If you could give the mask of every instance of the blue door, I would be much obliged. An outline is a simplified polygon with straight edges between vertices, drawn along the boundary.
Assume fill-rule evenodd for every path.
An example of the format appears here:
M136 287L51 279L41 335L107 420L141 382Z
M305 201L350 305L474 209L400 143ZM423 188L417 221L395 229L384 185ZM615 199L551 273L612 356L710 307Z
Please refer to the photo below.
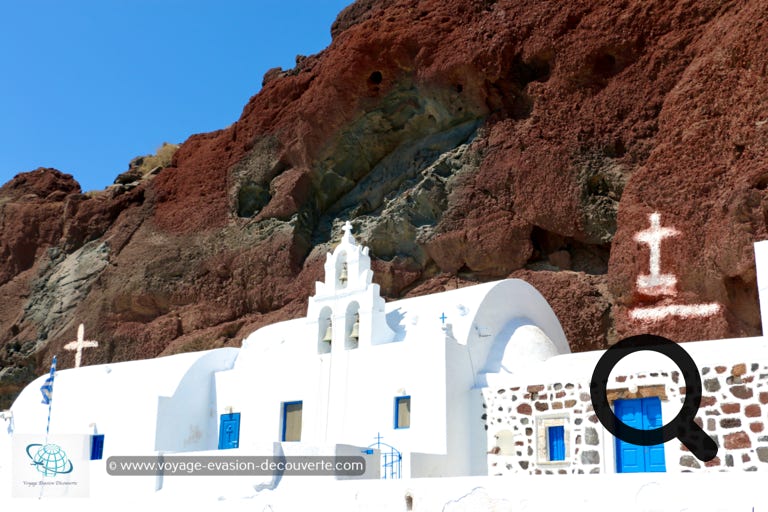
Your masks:
M665 464L664 445L640 446L625 442L616 438L616 454L617 472L666 472ZM614 404L616 417L629 426L637 429L646 430L658 428L663 426L661 414L661 403L659 397L650 397L641 399L623 400L616 400Z
M239 444L240 413L231 413L229 414L222 414L220 418L220 431L218 449L227 449L238 448Z
M91 437L91 453L90 460L101 460L103 457L104 434L92 434Z

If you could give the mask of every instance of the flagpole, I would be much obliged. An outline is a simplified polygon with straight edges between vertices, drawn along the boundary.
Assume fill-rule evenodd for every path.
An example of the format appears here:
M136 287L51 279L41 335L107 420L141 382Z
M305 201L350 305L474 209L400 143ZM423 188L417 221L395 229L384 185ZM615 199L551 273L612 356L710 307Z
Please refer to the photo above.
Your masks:
M51 415L52 402L53 401L49 402L47 424L46 428L45 445L47 445L48 444L49 432L50 427Z
M53 385L56 368L57 358L54 354L49 376L41 388L41 392L43 393L43 403L48 405L48 413L46 429L45 444L47 446L49 436L51 417L52 401Z
M47 446L48 442L50 426L52 403L52 398L54 378L56 369L57 358L54 354L49 375L40 389L43 396L42 404L48 404L48 415L47 420L45 442L43 447ZM41 485L40 488L40 493L38 499L42 499L45 486Z

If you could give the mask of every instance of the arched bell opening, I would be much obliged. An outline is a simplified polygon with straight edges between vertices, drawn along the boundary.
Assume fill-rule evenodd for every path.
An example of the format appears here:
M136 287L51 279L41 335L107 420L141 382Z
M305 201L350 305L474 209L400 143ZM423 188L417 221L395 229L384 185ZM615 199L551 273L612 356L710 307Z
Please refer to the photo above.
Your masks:
M331 349L331 344L333 336L332 313L331 309L328 307L324 307L321 311L318 320L318 330L317 334L318 342L318 354L330 353Z
M342 289L346 288L349 279L348 268L347 255L345 251L341 251L338 256L336 263L335 281L336 289Z
M360 322L359 313L359 304L356 302L351 302L347 308L345 316L345 350L354 349L358 348L360 327L359 322Z

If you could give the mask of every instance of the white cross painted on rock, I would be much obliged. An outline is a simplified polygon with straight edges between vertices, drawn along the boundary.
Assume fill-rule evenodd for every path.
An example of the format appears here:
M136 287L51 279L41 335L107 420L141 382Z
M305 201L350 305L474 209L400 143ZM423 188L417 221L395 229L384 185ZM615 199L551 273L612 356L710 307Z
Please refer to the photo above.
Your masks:
M637 279L637 289L647 295L658 296L675 296L677 280L675 274L661 274L661 242L666 238L681 234L678 230L669 227L665 228L661 227L659 212L649 213L650 228L637 233L633 238L638 242L648 244L650 252L649 275L639 275ZM635 320L653 322L659 321L671 316L682 318L709 317L721 311L721 305L717 302L701 304L661 304L657 306L640 307L630 310L630 317Z
M75 359L75 368L81 367L82 353L83 348L93 348L98 347L98 341L84 340L84 324L80 324L77 333L77 340L64 345L64 350L76 350Z
M677 282L676 276L672 274L661 274L661 242L666 238L678 235L679 231L673 228L662 228L660 224L660 215L657 211L649 215L650 224L650 228L646 230L638 232L634 237L637 242L648 244L650 253L649 264L649 275L639 275L637 279L637 286L639 290L649 295L675 295L676 291L675 287Z

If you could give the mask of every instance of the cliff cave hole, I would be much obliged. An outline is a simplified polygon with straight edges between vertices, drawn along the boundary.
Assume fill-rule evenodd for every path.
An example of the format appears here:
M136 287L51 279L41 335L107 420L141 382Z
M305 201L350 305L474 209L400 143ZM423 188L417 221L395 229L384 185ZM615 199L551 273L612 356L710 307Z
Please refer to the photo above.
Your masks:
M516 96L511 106L511 117L515 120L523 120L529 118L534 108L533 99L524 91Z
M272 199L268 189L264 186L251 181L248 181L242 184L237 194L237 203L236 207L238 216L242 218L249 218L255 215Z
M551 62L554 55L552 51L546 51L534 56L526 62L523 63L524 68L524 72L523 76L525 84L536 81L539 82L545 82L550 78L551 70Z
M608 197L610 192L610 187L604 176L597 174L590 177L587 182L587 191L589 195L596 196L603 196Z
M551 64L554 54L552 50L544 50L524 61L521 55L516 55L512 61L509 70L508 80L512 82L520 91L524 90L527 85L532 82L545 82L549 79L551 71Z
M535 226L530 234L534 252L525 267L531 270L569 270L594 275L602 275L607 273L608 262L610 254L610 244L601 245L584 243Z
M576 28L579 24L581 20L581 15L569 14L566 19L565 26L566 30L572 30Z
M604 146L603 151L606 156L612 158L621 158L626 154L627 150L625 145L622 139L617 137L613 140Z
M616 65L616 59L613 55L605 53L594 58L592 68L593 73L598 76L604 78L608 78L614 75L618 72Z
M368 79L369 84L376 85L377 85L381 84L383 80L383 76L381 72L379 71L375 71L370 74L370 75Z

